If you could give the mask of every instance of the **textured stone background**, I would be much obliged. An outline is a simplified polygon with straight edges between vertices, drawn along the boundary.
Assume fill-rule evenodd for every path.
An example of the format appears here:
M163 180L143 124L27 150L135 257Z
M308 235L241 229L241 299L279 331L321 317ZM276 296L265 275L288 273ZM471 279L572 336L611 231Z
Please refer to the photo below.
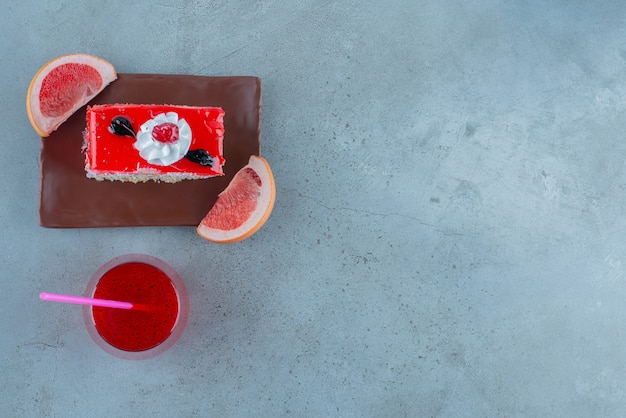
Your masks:
M468 0L324 1L61 1L10 2L0 15L0 72L4 77L0 109L5 126L0 155L0 234L2 331L0 335L2 416L117 416L480 417L621 417L626 415L625 234L626 10L621 2ZM239 244L221 247L201 240L192 228L141 228L55 231L37 226L39 140L29 124L24 107L26 89L36 70L50 58L70 52L88 52L110 60L120 72L261 76L263 84L262 154L271 162L277 182L277 203L271 219L257 235ZM191 315L185 335L170 351L151 361L129 362L110 357L93 344L83 326L79 307L39 302L39 291L82 293L88 277L108 259L127 252L145 252L164 259L180 272L191 292Z

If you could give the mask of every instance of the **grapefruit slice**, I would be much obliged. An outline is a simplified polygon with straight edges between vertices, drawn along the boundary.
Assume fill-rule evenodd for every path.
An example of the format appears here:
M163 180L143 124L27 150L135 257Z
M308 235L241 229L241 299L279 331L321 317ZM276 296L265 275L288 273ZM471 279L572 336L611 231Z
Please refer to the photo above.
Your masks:
M113 66L108 62L95 56L86 54L68 54L54 59L45 64L34 76L29 86L26 105L29 119L34 128L40 136L45 137L54 131L66 120L81 107L86 104L109 84L117 78L117 74Z
M275 202L276 191L272 171L267 161L263 157L252 155L249 160L248 164L237 172L225 190L220 193L214 205L198 226L197 231L200 236L210 241L220 243L230 243L240 241L250 236L260 229L270 216Z

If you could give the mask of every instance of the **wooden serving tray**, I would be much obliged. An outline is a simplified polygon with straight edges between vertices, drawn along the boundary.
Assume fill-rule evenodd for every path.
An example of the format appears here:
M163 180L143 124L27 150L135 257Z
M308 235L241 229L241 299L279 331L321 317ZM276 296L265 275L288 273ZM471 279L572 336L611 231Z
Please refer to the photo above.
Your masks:
M62 228L197 225L213 205L219 193L224 190L236 172L246 165L250 155L260 155L261 82L257 77L216 77L179 75L119 74L117 79L88 104L124 103L205 106L218 106L224 109L225 136L223 146L225 159L224 176L201 180L186 180L176 183L128 183L94 180L86 177L84 167L85 157L82 151L86 106L80 109L49 137L41 139L40 167L41 171L39 217L40 224L45 227Z

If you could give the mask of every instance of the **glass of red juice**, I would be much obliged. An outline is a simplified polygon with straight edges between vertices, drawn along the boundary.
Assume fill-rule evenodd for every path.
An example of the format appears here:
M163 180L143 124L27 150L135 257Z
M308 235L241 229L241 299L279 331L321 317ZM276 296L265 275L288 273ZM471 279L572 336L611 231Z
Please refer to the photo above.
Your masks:
M160 259L145 254L129 254L114 258L102 266L93 276L88 284L85 294L88 297L128 302L139 305L139 309L119 309L83 305L83 314L86 326L93 340L107 352L121 358L138 360L151 358L169 349L183 333L187 321L189 306L188 296L184 283L174 269Z

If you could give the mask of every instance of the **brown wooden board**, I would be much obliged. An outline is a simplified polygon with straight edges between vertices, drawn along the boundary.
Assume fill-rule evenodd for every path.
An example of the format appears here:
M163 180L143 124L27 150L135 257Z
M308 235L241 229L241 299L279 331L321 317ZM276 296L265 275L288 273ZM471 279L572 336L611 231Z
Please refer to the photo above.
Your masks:
M97 181L86 177L84 168L85 158L83 151L86 107L81 108L48 137L41 139L40 167L41 171L39 216L41 226L59 228L197 225L213 205L218 195L228 184L236 172L246 165L250 155L260 155L261 82L257 77L218 77L179 75L119 74L117 79L88 104L161 104L222 107L225 112L224 122L225 130L223 147L225 160L224 176L201 180L186 180L176 183L124 183L116 181Z

